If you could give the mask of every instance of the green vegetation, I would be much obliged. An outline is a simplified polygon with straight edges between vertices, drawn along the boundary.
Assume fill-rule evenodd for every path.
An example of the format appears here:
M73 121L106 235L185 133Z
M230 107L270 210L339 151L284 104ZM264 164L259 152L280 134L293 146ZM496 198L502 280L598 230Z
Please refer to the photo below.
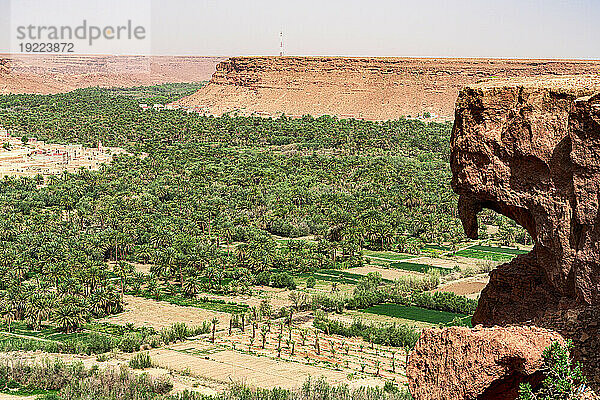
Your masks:
M144 369L152 367L152 361L150 356L148 352L141 352L133 355L129 362L129 366L133 369Z
M583 374L580 365L572 362L570 355L573 345L570 340L564 346L557 342L552 343L543 353L543 370L546 376L540 388L533 390L529 384L521 384L519 400L566 400L578 398L582 398L583 393L587 379Z
M411 400L412 397L406 388L389 387L386 389L379 387L363 387L351 388L346 385L334 386L327 383L324 378L314 379L309 378L302 387L292 391L279 388L267 389L251 388L247 386L237 384L232 386L222 397L214 400L313 400L317 399L340 400L368 400L372 399L389 400Z
M425 273L429 271L436 271L440 272L447 273L451 272L451 269L442 267L434 266L423 264L408 262L394 262L390 264L391 267L408 271L418 272Z
M427 315L443 315L445 314L428 313L425 311L432 310L453 314L444 316L449 318L449 322L457 316L462 317L473 313L477 305L477 301L449 292L427 292L438 287L439 277L433 275L422 278L404 278L396 280L392 283L384 282L378 273L370 273L359 281L353 292L352 296L324 295L313 295L312 300L313 308L328 311L341 312L345 309L357 309L364 310L378 304L391 303L395 305L412 306L424 309L423 313ZM400 311L408 308L397 307Z
M76 334L57 336L51 333L57 329L47 327L40 331L34 331L21 324L22 328L17 330L19 337L14 333L0 332L0 351L6 352L19 350L32 351L42 351L50 353L86 354L100 354L109 352L116 349L126 352L138 352L143 346L156 347L184 340L187 338L210 332L210 323L206 320L202 325L195 327L190 327L183 323L176 323L157 332L151 328L143 328L123 327L107 324L88 324L83 331Z
M352 324L346 324L336 320L332 320L320 315L313 321L313 325L324 332L349 337L361 337L367 342L397 347L406 347L413 348L420 334L417 330L403 324L386 324L372 325L363 323L360 319L354 319Z
M475 250L471 248L467 248L456 252L454 255L463 257L479 259L492 261L505 262L512 260L516 256L513 254L509 254L494 252Z
M401 260L414 257L413 255L402 254L386 251L363 250L363 255L370 257L383 258L383 259L392 261Z
M517 249L501 247L497 247L480 245L469 246L470 249L489 252L516 255L529 253L528 252L528 251Z
M455 318L463 319L466 315L440 311L431 310L413 306L406 306L398 304L379 304L360 311L374 314L383 315L410 320L425 322L435 324L448 324L454 321Z
M307 400L321 398L333 400L366 400L371 399L394 400L410 400L411 396L406 389L386 384L386 388L362 387L351 389L347 385L331 386L322 378L315 380L308 379L301 388L291 391L279 388L263 389L233 383L223 393L213 397L196 392L185 391L174 395L168 395L174 386L167 375L154 379L146 373L137 374L126 368L100 370L96 368L86 369L81 362L67 364L57 359L34 364L27 364L20 362L0 364L0 393L14 388L19 391L10 391L11 394L26 395L41 395L40 400L82 400L91 399L114 400L284 400Z

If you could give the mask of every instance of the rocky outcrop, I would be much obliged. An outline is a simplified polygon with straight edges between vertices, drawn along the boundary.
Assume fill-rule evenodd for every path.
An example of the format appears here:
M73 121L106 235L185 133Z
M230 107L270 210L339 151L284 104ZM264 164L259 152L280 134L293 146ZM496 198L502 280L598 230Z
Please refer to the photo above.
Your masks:
M533 327L477 328L454 327L442 329L425 329L410 357L407 373L411 393L416 400L463 400L476 399L513 400L517 398L519 384L527 382L534 387L540 384L543 379L541 371L543 350L555 341L564 343L564 339L557 333L543 329Z
M417 116L428 112L442 119L452 119L455 100L461 87L492 76L501 77L536 76L542 74L571 74L590 73L600 68L600 63L592 61L447 59L371 58L311 57L235 57L219 64L209 84L193 95L177 101L177 105L216 115L233 112L245 115L253 114L271 116L283 113L292 116L329 114L344 118L351 117L372 120L396 119L402 116Z
M470 238L477 238L477 213L484 208L492 209L516 221L528 231L534 242L534 250L491 272L490 282L481 295L473 322L487 326L530 323L554 329L575 341L575 356L583 361L591 380L600 380L600 339L598 330L600 295L600 76L576 76L510 80L496 80L470 86L462 90L457 101L455 123L451 141L452 188L459 194L459 210L465 231Z

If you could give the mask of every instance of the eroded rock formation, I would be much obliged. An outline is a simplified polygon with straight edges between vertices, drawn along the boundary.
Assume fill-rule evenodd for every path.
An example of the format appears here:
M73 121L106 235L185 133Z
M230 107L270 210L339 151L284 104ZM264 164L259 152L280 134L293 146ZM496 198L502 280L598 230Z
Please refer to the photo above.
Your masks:
M235 57L219 64L209 84L193 95L180 100L176 104L216 115L231 112L269 116L282 114L297 116L308 114L315 116L324 114L373 120L397 119L402 116L416 116L428 112L445 119L451 119L454 111L454 105L460 88L487 77L520 77L553 74L557 75L591 73L600 69L598 61L539 60L433 59L387 58L297 57Z
M533 327L481 328L452 327L443 329L425 329L411 355L407 373L411 393L416 400L423 400L516 399L518 395L518 387L520 383L528 382L535 387L544 379L541 373L543 350L555 341L564 343L563 338L555 332Z
M600 339L598 330L600 294L600 76L576 76L491 81L473 85L462 90L457 101L455 123L451 141L452 188L459 194L459 211L467 236L477 238L477 213L483 208L492 209L514 220L525 228L533 238L534 248L531 252L495 269L491 274L490 282L482 293L473 322L482 325L533 324L554 329L575 341L575 355L585 363L586 370L592 380L600 379Z

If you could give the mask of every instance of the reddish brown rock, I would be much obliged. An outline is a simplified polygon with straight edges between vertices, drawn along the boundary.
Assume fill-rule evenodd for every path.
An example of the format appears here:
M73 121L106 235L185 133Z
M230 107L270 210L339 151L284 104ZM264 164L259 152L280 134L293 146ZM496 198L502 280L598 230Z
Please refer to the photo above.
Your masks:
M600 69L599 61L547 60L457 59L334 57L234 57L219 64L209 84L194 94L175 102L180 106L193 108L216 115L232 112L248 115L256 114L264 116L280 115L297 116L308 114L315 116L326 114L346 118L359 118L371 120L397 119L403 116L417 116L427 112L446 120L451 119L459 89L483 78L493 77L523 77L550 74L560 75L594 73Z
M425 329L410 357L407 373L411 393L416 400L516 399L518 395L518 387L520 383L529 382L535 387L544 379L541 373L543 350L555 341L564 343L564 339L557 333L536 327L478 328L453 327L441 329Z
M455 123L451 141L452 187L459 195L459 211L467 236L477 238L477 213L483 208L489 208L509 217L527 229L535 244L533 251L493 270L488 286L483 292L472 322L486 326L529 323L554 329L575 341L575 355L582 361L591 380L600 380L600 339L598 329L600 310L600 106L600 76L577 76L488 81L462 90L457 101Z

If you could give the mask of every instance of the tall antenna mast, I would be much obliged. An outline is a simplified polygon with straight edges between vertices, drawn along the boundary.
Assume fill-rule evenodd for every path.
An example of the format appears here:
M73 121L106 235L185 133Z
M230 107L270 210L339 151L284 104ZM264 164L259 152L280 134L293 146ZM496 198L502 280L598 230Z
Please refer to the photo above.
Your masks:
M283 37L283 33L284 32L280 31L280 56L283 56L284 54L284 46Z

